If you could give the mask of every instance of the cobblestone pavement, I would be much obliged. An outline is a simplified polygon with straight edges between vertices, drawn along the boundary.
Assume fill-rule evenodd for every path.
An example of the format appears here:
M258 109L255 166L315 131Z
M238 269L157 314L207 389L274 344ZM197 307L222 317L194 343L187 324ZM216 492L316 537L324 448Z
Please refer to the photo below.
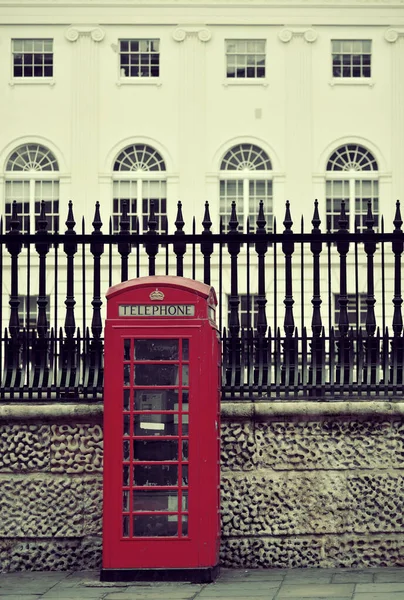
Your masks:
M74 572L29 572L0 574L0 600L84 600L88 599L99 600L288 600L404 600L404 568L371 568L354 570L350 569L236 570L222 569L221 575L214 584L165 583L101 583L97 571Z

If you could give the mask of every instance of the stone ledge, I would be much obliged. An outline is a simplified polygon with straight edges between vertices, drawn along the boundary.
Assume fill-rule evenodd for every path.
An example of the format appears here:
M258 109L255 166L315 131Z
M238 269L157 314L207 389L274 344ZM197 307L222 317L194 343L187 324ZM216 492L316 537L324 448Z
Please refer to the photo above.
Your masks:
M8 422L13 421L50 421L73 420L82 421L90 418L92 422L102 422L103 414L103 405L101 401L93 404L72 404L56 402L51 401L47 403L17 403L0 405L0 422L4 421Z
M221 402L221 415L224 420L248 420L265 421L285 417L303 420L312 418L341 417L369 418L404 417L404 402L394 402L374 400L353 401L349 400L336 402L294 401L287 402L281 401L265 402L261 401L255 402Z
M231 402L225 401L221 403L221 415L224 420L252 420L263 421L284 417L303 419L317 417L346 417L367 418L404 417L404 401L395 402L375 400L318 402L314 401L277 401L272 402L258 401L241 401ZM0 421L57 421L74 419L80 421L90 418L92 422L102 422L103 414L103 403L99 402L92 404L50 402L48 403L17 403L0 405Z

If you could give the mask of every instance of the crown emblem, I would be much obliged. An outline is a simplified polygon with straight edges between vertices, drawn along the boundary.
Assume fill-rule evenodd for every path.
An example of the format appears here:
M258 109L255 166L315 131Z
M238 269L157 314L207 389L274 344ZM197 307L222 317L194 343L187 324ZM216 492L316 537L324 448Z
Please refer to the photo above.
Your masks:
M151 300L156 300L160 301L164 299L164 293L156 288L156 290L152 292L151 292L149 296Z

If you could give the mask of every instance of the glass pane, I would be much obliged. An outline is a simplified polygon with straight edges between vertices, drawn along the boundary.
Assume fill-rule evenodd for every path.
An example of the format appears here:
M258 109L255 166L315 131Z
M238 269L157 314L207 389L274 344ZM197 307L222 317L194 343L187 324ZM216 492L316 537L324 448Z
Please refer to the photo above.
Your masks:
M188 516L184 515L182 517L182 534L183 536L187 536L188 534Z
M135 360L178 360L179 356L179 341L174 339L156 339L152 340L135 340Z
M125 339L124 342L124 359L125 361L130 360L130 344L131 340L129 339Z
M169 461L178 460L178 444L177 440L166 440L162 441L156 440L135 440L133 444L134 456L134 461Z
M157 386L178 385L178 365L158 365L135 365L134 370L134 384L136 385Z
M182 370L182 385L184 386L188 386L189 384L189 369L188 365L183 365Z
M178 410L178 390L163 390L159 391L135 390L135 410L147 411L174 410Z
M188 511L188 491L184 490L182 492L182 511Z
M123 537L129 537L129 516L125 515L127 516L123 516Z
M178 536L178 517L175 515L137 515L133 517L134 536L157 537Z
M185 360L189 360L189 341L188 339L184 339L183 341L182 339L182 359Z
M184 414L183 416L182 414L182 435L188 435L189 433L189 418L188 414Z
M182 411L189 411L189 392L187 391L183 391L182 394Z
M129 465L123 465L123 484L124 486L128 486L129 484Z
M123 375L124 380L124 384L125 386L129 385L130 381L130 365L124 365L124 377Z
M183 441L182 446L182 459L184 460L188 460L188 441Z
M126 461L130 460L130 451L129 440L124 440L123 443L123 460Z
M188 485L189 480L188 477L188 465L183 464L182 467L182 485Z
M125 389L123 392L124 397L123 404L123 408L125 411L129 411L130 409L130 391L129 389Z
M178 511L178 496L176 491L152 491L134 490L133 495L133 511L167 511L174 512Z
M178 414L172 414L157 414L135 415L134 420L134 431L136 436L163 436L178 435Z
M129 510L129 490L124 490L123 493L123 510L124 512L128 512Z
M130 415L124 415L123 431L123 435L130 435Z
M139 486L167 486L178 485L178 465L136 465L134 469L134 485ZM184 481L184 465L182 477ZM186 465L185 469L189 469Z

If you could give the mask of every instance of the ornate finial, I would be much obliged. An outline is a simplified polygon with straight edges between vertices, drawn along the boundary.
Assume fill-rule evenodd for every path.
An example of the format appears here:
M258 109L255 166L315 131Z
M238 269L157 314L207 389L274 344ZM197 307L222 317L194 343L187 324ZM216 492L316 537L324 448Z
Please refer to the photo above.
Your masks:
M19 219L17 211L17 202L14 200L12 204L12 213L10 223L10 231L14 233L19 233L21 228L21 222Z
M178 201L177 208L178 206L177 213L175 224L177 229L176 233L181 232L182 232L183 228L185 224L182 213L182 205L181 201Z
M348 219L345 210L345 202L343 199L341 202L340 215L338 220L338 224L341 231L347 230L348 224Z
M373 231L374 221L375 223L374 218L372 212L371 202L370 200L368 201L367 214L364 223L365 224L368 231Z
M265 233L265 228L266 222L265 218L263 204L264 206L263 200L260 200L259 205L259 209L256 223L257 225L257 233L261 232Z
M157 223L155 215L154 202L150 200L150 212L148 222L148 228L149 232L156 232L157 227Z
M393 223L396 230L401 230L401 229L403 222L401 216L400 206L400 202L398 199L396 202L396 208L395 215Z
M42 200L41 203L40 214L38 218L36 223L37 227L37 232L41 232L42 233L47 231L48 226L48 222L46 217L45 208L45 201Z
M95 210L94 219L92 223L94 231L96 232L100 231L103 224L101 220L100 211L100 204L97 200L95 207Z
M76 223L73 214L72 201L70 200L68 204L68 215L65 224L69 232L73 230Z
M209 208L209 204L206 200L205 204L205 208L204 217L202 223L203 229L204 227L204 232L208 232L212 226L212 222L210 216Z
M314 211L312 221L313 228L312 232L319 232L319 227L321 223L321 221L319 217L318 204L318 200L316 199L314 203Z
M291 228L293 224L293 222L291 218L290 207L290 203L287 199L286 203L286 207L285 216L283 223L284 227L285 225L285 230L291 230Z
M233 201L231 207L232 205L231 216L229 222L229 231L236 232L238 229L238 225L239 225L236 212L236 203L237 202Z

